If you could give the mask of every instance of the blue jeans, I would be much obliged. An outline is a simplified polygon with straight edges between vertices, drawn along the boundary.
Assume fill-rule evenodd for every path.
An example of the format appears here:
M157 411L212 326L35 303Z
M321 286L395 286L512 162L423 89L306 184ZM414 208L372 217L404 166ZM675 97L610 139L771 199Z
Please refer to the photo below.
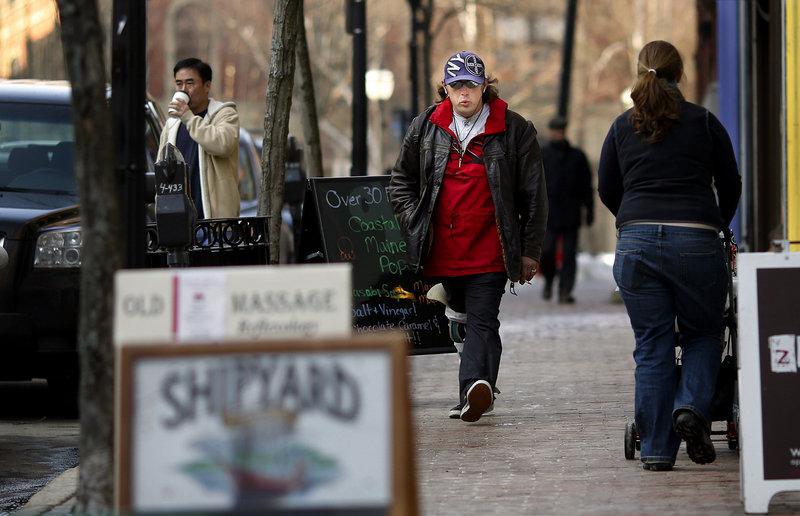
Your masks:
M673 418L676 411L685 409L694 412L710 428L709 410L721 361L724 306L727 292L728 279L722 243L716 230L647 224L626 226L619 229L613 273L628 313L635 336L635 423L641 442L641 461L674 463L681 439L673 430ZM676 364L675 345L682 349L680 373Z

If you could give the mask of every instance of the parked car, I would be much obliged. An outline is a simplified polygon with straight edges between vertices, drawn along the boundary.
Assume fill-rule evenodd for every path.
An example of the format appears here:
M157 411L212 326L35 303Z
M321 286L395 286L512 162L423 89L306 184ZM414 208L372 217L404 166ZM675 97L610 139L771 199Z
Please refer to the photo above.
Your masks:
M79 290L82 243L78 196L74 172L74 132L71 109L71 87L67 81L0 80L0 382L45 378L55 396L53 408L75 407L77 396L77 329L79 317ZM249 136L244 130L245 138L240 139L241 195L241 216L256 216L260 180L260 160ZM154 163L158 155L158 143L165 119L161 109L149 95L145 104L145 153L149 182L153 188ZM288 261L293 248L290 229L286 225L282 232L282 262Z
M286 157L284 203L281 211L284 224L289 228L293 239L293 251L290 257L290 261L297 262L296 248L299 244L301 229L302 207L306 186L306 175L303 165L303 150L295 136L290 133L287 140ZM258 157L262 154L264 130L254 129L248 129L248 133L254 144Z
M257 215L258 205L258 198L261 182L261 153L250 132L240 127L239 136L239 167L240 217L252 217ZM284 204L281 211L282 216L279 263L290 263L295 262L295 240L293 230L293 218L288 206Z
M0 249L0 381L46 378L52 392L67 404L75 404L77 383L77 326L79 310L79 284L82 259L82 240L77 192L74 171L74 132L71 109L71 86L65 81L0 80ZM144 107L146 118L145 151L148 170L152 171L164 118L160 109L149 96Z

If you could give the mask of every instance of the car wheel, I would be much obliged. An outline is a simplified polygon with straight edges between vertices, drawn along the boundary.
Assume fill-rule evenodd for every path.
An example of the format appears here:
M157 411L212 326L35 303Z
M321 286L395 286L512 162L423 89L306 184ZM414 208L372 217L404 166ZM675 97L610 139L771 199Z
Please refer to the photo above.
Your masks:
M48 391L48 408L47 412L49 417L66 418L77 418L79 413L79 379L76 375L66 377L52 377L47 379Z

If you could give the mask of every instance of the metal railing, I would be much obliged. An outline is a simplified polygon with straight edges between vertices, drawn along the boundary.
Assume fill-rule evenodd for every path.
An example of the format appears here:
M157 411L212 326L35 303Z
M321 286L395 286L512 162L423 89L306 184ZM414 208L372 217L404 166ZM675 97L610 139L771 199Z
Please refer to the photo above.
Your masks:
M268 225L270 217L263 217L226 218L220 219L201 219L194 227L194 243L186 249L163 249L159 244L157 227L155 223L148 224L145 229L147 264L151 269L171 266L170 254L188 252L188 267L246 265L269 265L269 236Z

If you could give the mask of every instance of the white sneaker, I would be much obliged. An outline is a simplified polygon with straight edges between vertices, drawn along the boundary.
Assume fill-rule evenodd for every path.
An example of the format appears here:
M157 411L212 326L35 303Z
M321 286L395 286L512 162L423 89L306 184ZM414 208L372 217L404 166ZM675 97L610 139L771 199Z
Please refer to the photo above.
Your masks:
M466 402L461 412L461 420L467 422L477 422L481 417L493 403L493 391L491 385L485 380L477 380L472 385L467 392Z
M462 408L463 410L463 406L460 402L459 404L450 409L448 415L449 419L460 419ZM485 410L484 415L489 413L493 411L494 407L494 402Z

